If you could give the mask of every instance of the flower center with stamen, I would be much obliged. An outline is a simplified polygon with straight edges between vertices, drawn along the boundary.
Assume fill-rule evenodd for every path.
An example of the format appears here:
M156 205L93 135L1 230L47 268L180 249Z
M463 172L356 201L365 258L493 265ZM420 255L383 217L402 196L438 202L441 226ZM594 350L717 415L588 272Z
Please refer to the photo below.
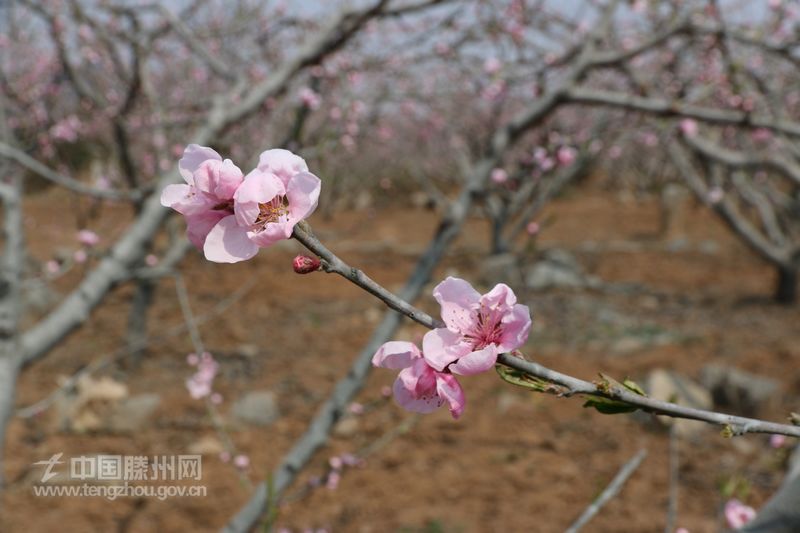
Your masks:
M259 204L259 214L255 221L256 225L262 226L268 223L273 223L278 221L280 217L288 214L289 210L288 199L284 196L277 196L269 202Z
M480 350L491 344L500 344L502 336L502 323L498 316L493 316L492 310L482 306L477 313L477 325L465 336L472 344L473 350Z
M234 203L233 199L229 199L231 200L224 201L218 204L214 205L212 209L218 211L227 211L233 213L234 209Z

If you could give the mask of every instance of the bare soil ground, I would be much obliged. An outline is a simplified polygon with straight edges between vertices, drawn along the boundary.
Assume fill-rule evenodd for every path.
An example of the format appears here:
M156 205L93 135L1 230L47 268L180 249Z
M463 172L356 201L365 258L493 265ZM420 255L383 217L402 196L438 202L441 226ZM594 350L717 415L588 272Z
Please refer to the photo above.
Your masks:
M493 372L463 380L469 404L461 420L453 421L445 410L423 417L375 451L362 466L345 470L338 488L302 491L311 477L325 475L329 457L370 446L408 421L411 415L381 396L381 388L392 383L395 373L376 369L358 399L367 410L339 430L309 466L278 511L277 524L299 530L310 527L349 532L408 532L563 531L638 450L646 447L649 455L621 492L591 523L585 531L648 532L664 530L669 485L668 430L646 417L604 416L581 407L581 400L537 395L501 382ZM542 233L537 246L573 250L588 272L611 286L623 284L631 290L566 290L535 293L516 286L518 296L532 308L535 326L524 353L548 366L592 380L598 372L641 379L652 369L664 368L696 379L705 364L721 363L779 380L783 390L757 414L779 421L798 406L800 347L800 306L785 308L769 302L773 273L698 205L687 210L685 241L673 247L660 236L660 210L655 199L635 199L594 191L561 198L547 209L553 221ZM253 286L222 315L200 326L204 342L223 367L214 387L224 396L223 412L248 390L270 389L277 394L281 417L270 427L232 430L231 439L252 460L247 475L254 483L264 479L298 437L383 315L382 305L340 279L321 274L299 277L291 271L294 243L263 252L254 260L232 266L212 265L193 253L182 263L195 313L201 315L245 283ZM36 498L31 491L41 472L31 464L63 451L65 457L101 453L131 455L181 454L203 437L215 435L201 402L190 399L183 383L193 370L185 363L192 346L186 334L150 345L140 365L118 364L100 373L128 383L131 393L158 392L162 401L151 424L132 434L60 432L52 408L38 417L11 423L6 468L11 485L2 495L1 531L127 531L217 531L250 494L233 466L212 455L203 459L203 482L208 488L208 497L173 499ZM739 486L748 504L758 507L775 491L783 475L782 453L770 448L764 435L726 440L711 426L697 436L680 442L678 523L694 533L720 530L724 487ZM339 213L330 220L312 218L316 232L330 247L390 288L399 288L432 233L436 214L403 206ZM22 375L18 393L19 407L38 401L57 388L59 380L124 344L131 289L125 286L114 293L83 329ZM54 191L29 197L28 241L36 258L45 261L57 246L71 246L75 229L57 218L65 206L76 207ZM474 219L440 267L436 280L452 273L475 280L487 247L486 224ZM182 321L172 280L162 280L148 322L154 338ZM124 208L105 208L96 226L106 238L122 230L128 218ZM79 277L76 271L59 280L54 287L64 294ZM398 337L413 340L424 330L408 323ZM426 296L419 304L434 312L432 297Z

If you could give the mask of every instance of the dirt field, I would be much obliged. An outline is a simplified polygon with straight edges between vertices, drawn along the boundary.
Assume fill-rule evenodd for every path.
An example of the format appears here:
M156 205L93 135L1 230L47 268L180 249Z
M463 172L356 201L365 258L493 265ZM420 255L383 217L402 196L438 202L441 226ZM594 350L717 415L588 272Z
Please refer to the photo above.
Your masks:
M305 470L279 510L276 524L294 529L321 528L339 532L408 532L563 531L641 447L649 454L622 491L584 531L662 532L665 523L669 483L669 431L646 416L604 416L581 407L581 400L535 395L502 382L493 372L463 380L468 407L458 422L443 410L415 421L380 392L394 380L394 372L375 370L358 400L366 410L339 427L329 444ZM779 421L798 406L800 347L800 307L788 309L769 302L774 275L703 209L689 204L685 239L663 237L657 199L632 199L597 190L565 197L547 208L553 222L542 231L539 248L560 247L574 253L588 273L600 279L602 288L539 292L513 287L534 314L534 329L524 350L527 356L553 368L591 380L601 371L616 377L643 379L652 368L668 369L697 380L702 367L715 362L779 380L783 390L756 414ZM301 277L291 271L294 243L263 252L254 260L230 266L212 264L193 253L182 263L195 314L203 314L245 283L253 286L222 315L200 326L204 342L222 366L214 387L224 396L221 413L249 390L274 391L281 416L270 427L233 429L230 434L237 447L251 458L247 476L254 483L264 479L299 435L383 315L382 305L340 279L320 273ZM31 492L42 471L31 465L61 451L67 457L85 454L161 455L185 453L202 438L216 435L201 402L190 398L183 383L192 372L185 359L192 346L187 334L150 345L140 366L119 363L100 373L128 384L131 394L158 393L162 401L151 423L130 435L95 432L82 434L60 431L55 407L34 418L14 420L10 430L6 469L11 485L2 497L0 531L216 531L246 500L250 491L233 466L212 454L203 458L203 480L209 496L168 500L124 498L112 502L99 498L36 498ZM782 453L769 447L765 435L726 440L711 426L680 442L678 524L695 533L721 529L720 509L732 489L756 509L775 491L783 474ZM411 208L393 207L336 214L332 221L313 216L310 223L328 246L390 288L399 288L434 229L436 213ZM124 344L130 286L116 291L80 332L23 374L18 393L20 408L46 397L64 377ZM74 228L58 221L59 206L73 205L53 191L29 197L28 241L37 259L44 261L55 247L72 245ZM437 280L450 273L476 280L488 244L484 222L473 220L439 269ZM182 322L172 280L161 281L148 324L154 338ZM383 443L357 467L346 469L337 488L305 490L310 478L326 475L329 457L373 447L379 440ZM95 228L105 237L123 229L127 217L106 206ZM79 278L75 271L54 284L62 294ZM425 331L408 323L398 337L412 340ZM435 312L429 292L419 305Z

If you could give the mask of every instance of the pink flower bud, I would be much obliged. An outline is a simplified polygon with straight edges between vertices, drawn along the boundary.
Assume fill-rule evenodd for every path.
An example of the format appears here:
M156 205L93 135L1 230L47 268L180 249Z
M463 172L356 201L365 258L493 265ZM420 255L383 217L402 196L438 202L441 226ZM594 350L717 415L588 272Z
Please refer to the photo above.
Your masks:
M293 260L293 269L295 273L304 274L314 272L320 269L321 263L319 259L302 255L298 255Z

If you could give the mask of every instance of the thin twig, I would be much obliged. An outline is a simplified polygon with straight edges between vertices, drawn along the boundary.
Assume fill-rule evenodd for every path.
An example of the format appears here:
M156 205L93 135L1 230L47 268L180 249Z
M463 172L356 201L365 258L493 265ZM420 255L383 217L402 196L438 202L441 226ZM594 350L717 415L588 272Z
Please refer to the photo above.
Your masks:
M630 460L622 467L612 481L603 491L584 511L581 515L566 531L566 533L577 533L584 526L599 512L601 508L617 495L627 480L639 466L647 454L646 450L642 449Z
M676 424L670 425L669 440L669 496L666 521L665 533L672 533L675 529L675 525L677 520L678 506L679 482L679 443L677 433Z
M693 419L724 426L728 429L731 436L753 433L781 434L789 436L800 437L800 427L737 416L683 406L650 398L605 382L593 383L552 370L541 365L507 353L498 355L497 362L563 388L562 395L570 396L575 394L596 396L624 402L650 413L665 415L675 418ZM307 229L295 227L295 237L325 261L327 271L336 273L380 299L389 307L400 312L422 325L430 329L442 327L442 323L381 286L361 271L347 264L325 247Z
M93 187L82 182L59 173L46 166L24 152L0 140L0 156L13 160L21 166L47 180L78 194L101 199L111 200L140 201L146 191L138 190L126 191Z
M143 339L135 345L126 344L117 349L98 358L69 377L56 389L43 399L35 403L17 410L15 415L21 418L29 418L44 411L51 406L61 393L75 387L82 378L97 372L139 350L157 345L177 336L187 332L188 326L184 320L182 322L168 329L160 335L147 339ZM209 311L196 317L195 324L200 325L220 315L250 291L256 281L255 277L250 279L230 295L219 302Z

